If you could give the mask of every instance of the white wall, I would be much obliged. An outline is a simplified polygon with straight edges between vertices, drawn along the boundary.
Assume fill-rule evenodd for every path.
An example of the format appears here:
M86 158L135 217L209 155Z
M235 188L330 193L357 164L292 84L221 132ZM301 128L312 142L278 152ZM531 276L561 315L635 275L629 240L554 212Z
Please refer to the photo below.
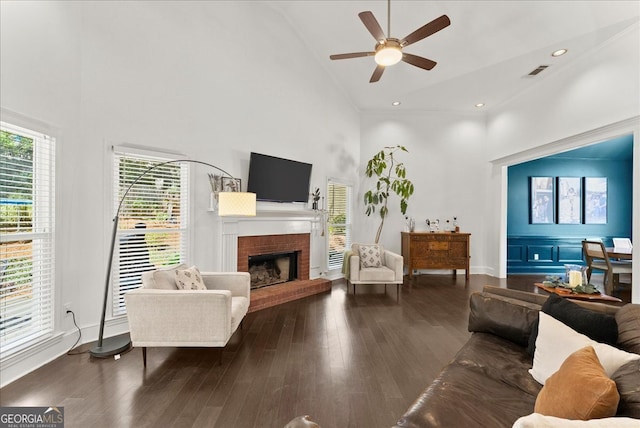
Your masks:
M325 190L326 177L341 177L355 182L355 167L359 158L359 114L334 86L281 16L269 6L253 2L46 2L1 2L1 105L4 119L55 130L58 141L57 285L56 310L69 301L83 332L83 341L95 340L101 310L111 218L110 185L110 145L126 143L181 152L188 157L217 165L246 181L250 151L254 151L313 163L312 186ZM205 271L213 266L213 213L207 212L209 188L205 167L196 166L193 175L193 261ZM32 354L28 360L3 361L1 383L5 384L66 351L76 338L69 318L61 318L57 329L65 334L61 342ZM107 328L105 336L126 330L126 325L117 323Z
M409 153L398 152L397 156L406 166L407 176L415 185L415 192L409 200L407 214L416 220L416 231L427 230L426 219L444 219L457 217L463 232L471 233L471 271L475 273L486 273L489 269L486 264L483 248L485 233L486 187L490 166L487 156L484 117L480 114L462 114L430 112L399 112L367 112L362 114L361 161L360 169L364 172L368 160L385 146L404 145ZM400 211L398 197L393 195L380 241L386 248L400 253L400 233L404 228L405 220ZM365 218L354 226L354 239L358 242L373 242L379 223L379 217L377 213ZM375 185L375 180L366 178L362 174L355 212L364 213L363 194Z

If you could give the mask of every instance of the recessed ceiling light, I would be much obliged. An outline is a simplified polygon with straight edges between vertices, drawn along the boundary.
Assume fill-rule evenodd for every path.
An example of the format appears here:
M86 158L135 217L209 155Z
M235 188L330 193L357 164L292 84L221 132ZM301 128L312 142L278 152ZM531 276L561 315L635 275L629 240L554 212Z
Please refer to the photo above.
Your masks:
M392 106L398 106L402 103L399 101L394 101L393 103L392 101Z
M481 108L485 106L485 104L483 103L478 103L474 105L476 106L474 107Z
M551 54L553 57L557 57L565 54L566 52L567 54L567 49L560 49L555 51Z

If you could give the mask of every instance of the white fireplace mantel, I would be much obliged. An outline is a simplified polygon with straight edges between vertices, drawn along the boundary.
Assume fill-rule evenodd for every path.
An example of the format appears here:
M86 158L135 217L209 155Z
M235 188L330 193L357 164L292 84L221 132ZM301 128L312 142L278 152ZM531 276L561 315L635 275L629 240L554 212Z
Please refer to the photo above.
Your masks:
M325 239L322 235L324 216L319 212L307 210L292 211L276 210L259 210L255 217L222 217L215 215L215 240L218 250L219 270L232 272L237 270L238 236L253 236L310 233L310 279L320 277L326 269L324 267Z

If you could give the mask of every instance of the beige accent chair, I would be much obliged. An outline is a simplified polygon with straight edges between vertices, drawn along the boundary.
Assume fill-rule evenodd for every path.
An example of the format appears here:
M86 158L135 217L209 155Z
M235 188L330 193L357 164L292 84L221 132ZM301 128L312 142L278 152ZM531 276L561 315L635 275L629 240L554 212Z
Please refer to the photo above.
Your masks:
M397 296L399 300L399 288L403 281L403 257L386 249L379 244L382 266L378 267L364 267L361 265L360 252L360 247L373 244L352 243L351 255L349 257L349 271L348 280L353 286L354 295L356 284L385 284L385 293L387 284L396 284L397 288Z
M175 284L175 269L187 267L182 265L175 267L148 272L142 274L142 287L128 292L125 297L131 339L133 347L142 347L144 364L146 368L146 347L224 347L240 325L249 308L250 298L250 274L245 272L201 272L207 290L178 290Z
M620 274L632 274L632 264L627 262L622 262L611 260L608 255L604 244L600 241L588 241L584 240L582 243L587 265L587 278L589 282L594 269L603 271L605 276L604 281L605 294L611 295L620 284L619 279Z

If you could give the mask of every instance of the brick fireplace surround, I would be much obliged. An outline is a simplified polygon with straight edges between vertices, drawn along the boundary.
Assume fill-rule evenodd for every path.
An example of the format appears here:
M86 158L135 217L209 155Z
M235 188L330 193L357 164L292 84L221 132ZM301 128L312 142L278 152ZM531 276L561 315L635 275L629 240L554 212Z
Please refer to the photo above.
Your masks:
M286 234L251 236L239 236L237 246L237 271L242 272L248 272L248 262L249 256L253 256L298 251L298 270L296 280L280 284L273 285L251 291L251 300L249 312L255 311L290 301L327 291L331 289L331 282L325 279L309 280L310 252L310 234L306 233L299 234Z

